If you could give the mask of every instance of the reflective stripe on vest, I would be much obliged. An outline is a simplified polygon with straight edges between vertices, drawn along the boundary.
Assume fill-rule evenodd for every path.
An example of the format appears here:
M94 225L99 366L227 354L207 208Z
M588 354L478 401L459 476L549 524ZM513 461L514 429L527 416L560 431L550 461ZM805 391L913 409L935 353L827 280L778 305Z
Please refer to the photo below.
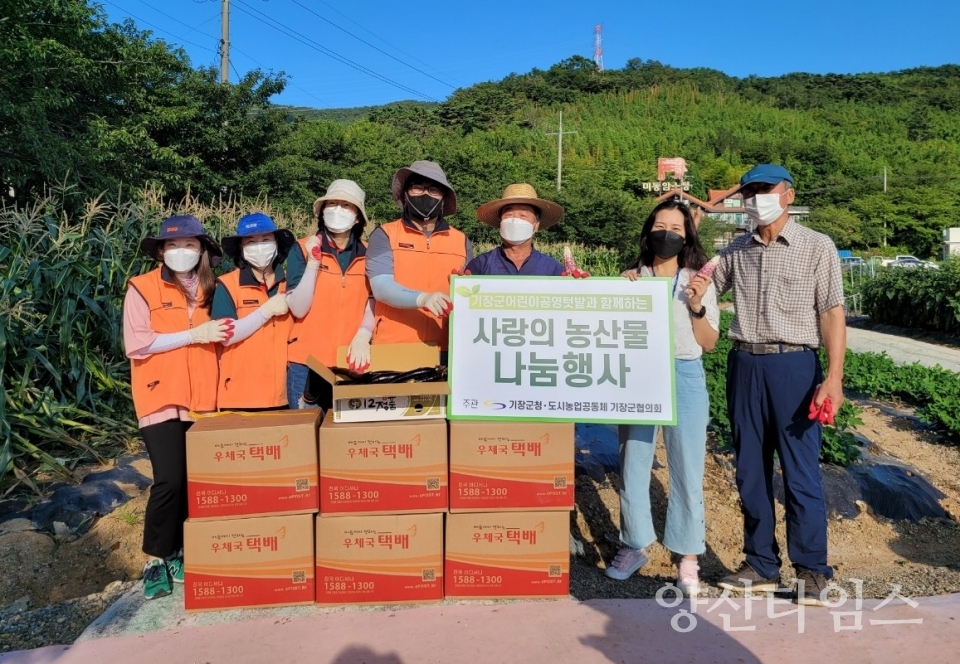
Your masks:
M218 373L217 344L191 344L186 347L131 360L131 385L136 415L139 419L170 406L177 406L198 412L210 412L216 409ZM149 307L151 330L161 334L182 332L210 320L209 310L198 305L190 318L187 312L187 300L177 286L162 279L160 267L150 272L132 278L129 283L144 299Z
M287 342L294 318L288 313L283 316L273 317L251 336L235 345L223 347L221 353L217 409L248 409L287 406L286 383ZM262 285L240 285L241 270L237 269L223 276L219 279L230 295L240 319L252 314L270 297ZM277 292L285 293L285 282L281 282Z
M434 232L430 237L409 227L400 220L381 225L389 240L393 254L394 276L397 283L406 288L419 291L449 293L450 272L464 268L466 260L466 236L461 232L452 228ZM441 349L446 349L448 340L447 318L441 319L419 309L398 309L377 301L375 311L377 320L373 343L387 344L424 342L438 344Z
M321 256L321 262L316 281L311 309L303 318L295 321L291 330L287 356L290 362L305 364L308 356L313 355L326 366L336 365L337 349L350 344L362 322L367 301L372 296L365 272L365 256L355 257L344 274L335 255L325 252ZM308 257L305 238L299 241L301 252Z

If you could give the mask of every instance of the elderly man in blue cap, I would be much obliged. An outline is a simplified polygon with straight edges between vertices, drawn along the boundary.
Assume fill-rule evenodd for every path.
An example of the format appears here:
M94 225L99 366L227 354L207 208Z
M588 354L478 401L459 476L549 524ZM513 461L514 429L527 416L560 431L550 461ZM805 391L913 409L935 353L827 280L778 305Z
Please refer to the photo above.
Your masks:
M819 461L822 427L843 404L842 378L846 339L843 286L837 250L830 239L791 220L787 208L795 199L794 179L782 165L761 164L744 173L737 191L743 196L745 210L756 226L755 230L734 240L722 253L712 277L719 295L733 289L736 311L729 335L735 344L728 357L727 396L736 460L736 479L744 520L744 564L718 584L732 591L772 591L779 586L781 558L775 534L776 522L772 485L774 452L779 458L785 492L788 556L796 571L797 602L806 605L824 605L832 572L827 560L827 515ZM816 350L825 346L828 365L825 377Z

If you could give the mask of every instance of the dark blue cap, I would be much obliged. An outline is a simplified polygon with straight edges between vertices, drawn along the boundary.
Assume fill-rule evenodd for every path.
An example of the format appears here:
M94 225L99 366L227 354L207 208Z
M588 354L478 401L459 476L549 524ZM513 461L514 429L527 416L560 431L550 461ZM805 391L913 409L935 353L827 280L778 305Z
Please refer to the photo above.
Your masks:
M159 260L158 249L166 240L189 237L196 237L204 244L211 255L211 265L217 265L222 254L221 248L212 237L207 234L201 222L195 217L191 215L180 215L165 219L161 224L160 232L157 236L144 238L141 242L141 250Z
M278 229L275 223L271 217L262 212L253 212L238 219L236 235L224 237L222 242L224 251L235 260L241 256L241 241L243 237L272 233L276 238L278 245L278 256L281 260L285 258L290 248L296 241L292 233L285 229Z
M740 180L740 188L755 183L774 184L778 184L782 181L788 181L792 187L795 182L788 171L782 166L774 164L760 164L753 167L742 176Z

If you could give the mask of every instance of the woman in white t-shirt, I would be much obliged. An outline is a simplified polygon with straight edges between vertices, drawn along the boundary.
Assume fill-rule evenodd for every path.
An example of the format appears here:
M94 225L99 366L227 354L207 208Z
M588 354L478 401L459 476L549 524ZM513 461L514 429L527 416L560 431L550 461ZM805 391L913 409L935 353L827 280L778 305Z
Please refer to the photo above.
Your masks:
M705 550L703 482L709 403L701 354L713 349L719 337L719 310L713 284L691 287L688 283L707 259L697 235L695 223L688 206L673 198L660 204L651 212L641 231L638 263L621 275L632 280L651 276L672 278L677 410L677 425L663 427L669 472L669 497L663 545L680 557L677 586L687 594L694 597L699 591L698 558ZM657 540L652 521L649 487L658 427L650 425L621 425L620 430L621 481L621 549L606 570L607 577L626 580L649 560L645 548Z

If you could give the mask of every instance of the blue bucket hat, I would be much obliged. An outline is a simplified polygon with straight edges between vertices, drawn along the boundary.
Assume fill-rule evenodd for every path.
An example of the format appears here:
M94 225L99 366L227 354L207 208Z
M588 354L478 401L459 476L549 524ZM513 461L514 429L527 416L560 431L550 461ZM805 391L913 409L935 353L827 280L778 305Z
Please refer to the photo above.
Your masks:
M794 184L794 180L788 171L782 166L774 164L759 164L750 169L741 177L738 190L748 185L756 183L772 184L775 185L783 181L788 181L792 187Z
M294 235L287 229L278 229L272 218L260 211L243 216L238 221L236 235L224 237L222 241L223 249L235 261L241 257L242 238L261 234L272 233L277 241L277 262L282 262L286 257L290 249L296 242Z
M180 215L171 217L161 222L160 233L156 236L144 238L140 243L141 251L160 261L159 249L165 241L178 238L197 237L209 252L211 266L218 265L223 254L220 246L211 236L207 234L201 222L195 217L191 215Z

